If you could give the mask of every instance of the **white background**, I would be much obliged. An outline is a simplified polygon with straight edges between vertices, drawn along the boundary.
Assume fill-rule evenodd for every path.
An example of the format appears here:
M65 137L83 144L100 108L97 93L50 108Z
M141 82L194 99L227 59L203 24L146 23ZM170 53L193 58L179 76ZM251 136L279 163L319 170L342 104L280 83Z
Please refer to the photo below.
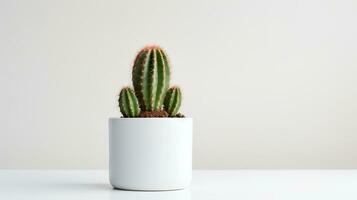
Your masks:
M132 62L139 49L147 44L157 44L165 48L171 59L173 76L172 83L182 86L184 98L181 112L194 118L194 168L357 168L357 0L264 0L168 1L164 0L148 1L131 0L115 1L88 1L82 0L50 1L0 0L0 168L106 168L108 164L108 142L107 121L108 117L120 116L117 106L117 96L121 87L130 84Z

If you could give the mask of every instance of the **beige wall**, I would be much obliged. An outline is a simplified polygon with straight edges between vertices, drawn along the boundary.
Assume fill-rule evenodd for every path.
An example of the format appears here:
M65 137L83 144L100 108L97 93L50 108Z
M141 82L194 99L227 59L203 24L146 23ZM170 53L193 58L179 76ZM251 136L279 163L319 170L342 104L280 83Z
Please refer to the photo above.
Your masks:
M107 118L113 116L120 116L116 102L119 89L125 84L130 84L130 72L133 59L137 51L146 44L159 44L166 49L172 61L173 83L181 85L184 93L183 112L194 117L194 167L215 169L222 168L357 168L357 11L357 0L313 0L307 1L278 0L266 1L262 0L170 1L161 0L151 1L128 0L120 1L40 1L0 0L0 87L1 91L0 116L0 168L106 168L108 159Z

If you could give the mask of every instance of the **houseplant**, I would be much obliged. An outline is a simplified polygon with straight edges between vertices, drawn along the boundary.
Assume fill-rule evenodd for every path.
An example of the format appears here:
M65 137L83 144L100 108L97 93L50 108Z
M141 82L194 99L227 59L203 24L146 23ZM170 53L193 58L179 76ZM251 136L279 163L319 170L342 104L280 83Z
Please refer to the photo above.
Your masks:
M119 98L119 107L123 117L109 119L109 168L111 185L115 188L131 190L172 190L186 188L189 184L191 179L192 165L192 119L185 117L178 112L181 104L182 94L180 88L176 86L169 88L171 71L169 62L166 54L163 49L157 46L147 46L140 51L135 58L132 70L132 76L133 88L129 87L125 87L120 91Z

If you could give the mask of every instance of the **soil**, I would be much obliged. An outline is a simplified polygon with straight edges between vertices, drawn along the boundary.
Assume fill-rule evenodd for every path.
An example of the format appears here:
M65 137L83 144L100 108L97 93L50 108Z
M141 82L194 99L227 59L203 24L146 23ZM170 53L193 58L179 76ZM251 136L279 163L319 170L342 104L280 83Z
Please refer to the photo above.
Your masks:
M141 111L139 116L137 117L144 118L185 118L184 114L178 113L174 116L169 116L169 115L166 111L162 110L158 110L160 111ZM122 116L121 118L127 118L123 116Z
M184 118L185 116L183 114L179 113L177 113L175 117L178 118Z
M159 111L144 111L140 112L140 116L138 117L147 118L153 118L164 117L168 117L169 115L166 111L162 110L157 110Z

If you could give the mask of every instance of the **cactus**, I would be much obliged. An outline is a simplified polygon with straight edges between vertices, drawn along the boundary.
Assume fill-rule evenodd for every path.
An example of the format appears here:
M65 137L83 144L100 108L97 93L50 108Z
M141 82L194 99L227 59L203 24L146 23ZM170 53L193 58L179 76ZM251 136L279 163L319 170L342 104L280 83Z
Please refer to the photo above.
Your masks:
M164 109L168 112L171 117L176 115L177 114L180 107L181 103L182 96L181 91L179 87L171 87L166 93L166 95L164 101Z
M119 104L120 110L124 117L186 117L178 112L181 104L182 95L179 87L174 87L169 89L170 75L170 68L168 59L166 53L159 46L147 46L140 51L135 58L132 73L133 90L129 87L125 87L121 90L119 98Z
M170 73L169 62L166 54L160 47L156 46L148 46L141 50L136 57L133 68L132 73L132 80L135 92L142 111L154 111L161 110L165 95L166 92L169 86L170 77Z
M121 91L119 97L119 101L118 99L120 110L124 117L138 117L140 113L140 109L137 98L134 93L133 89L132 89L128 87L124 87Z

